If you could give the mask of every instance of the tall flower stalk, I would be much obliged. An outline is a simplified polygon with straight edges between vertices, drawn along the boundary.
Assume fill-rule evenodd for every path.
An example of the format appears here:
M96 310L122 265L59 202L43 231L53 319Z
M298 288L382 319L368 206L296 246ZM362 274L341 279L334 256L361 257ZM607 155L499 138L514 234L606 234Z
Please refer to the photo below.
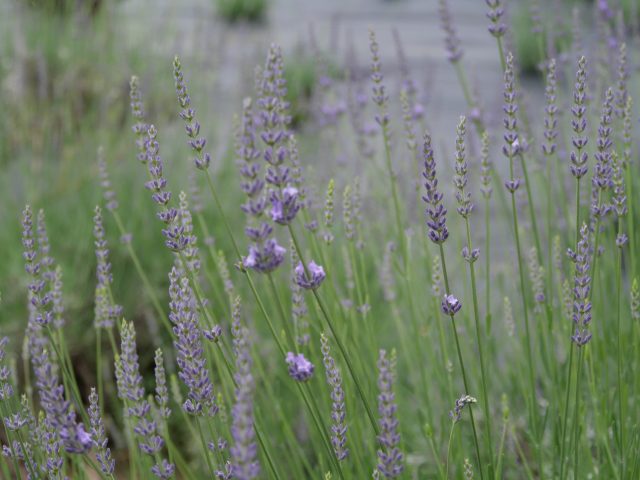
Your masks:
M486 440L489 459L488 469L490 477L493 473L493 452L489 403L483 346L483 338L480 322L480 316L476 281L475 264L479 257L479 249L473 248L469 218L474 208L468 188L468 166L466 158L465 136L466 132L466 118L462 116L456 130L455 165L454 185L456 189L457 211L464 220L465 224L467 245L462 250L462 257L468 265L471 282L473 303L473 310L478 351L480 364L483 399L483 404L486 426ZM482 464L478 468L482 471Z
M518 216L515 195L520 186L521 182L515 175L514 161L517 156L521 154L521 148L517 126L517 116L518 106L516 102L515 80L514 75L513 55L508 53L506 59L506 67L504 77L504 108L505 116L504 120L505 130L504 136L505 144L502 150L509 163L510 179L504 183L511 196L511 203L513 227L515 238L523 313L525 328L525 346L527 358L530 393L531 397L529 403L530 414L534 435L538 437L537 414L537 403L534 370L534 363L531 344L532 340L529 323L528 310L525 282L525 277L519 233Z
M466 393L470 391L455 321L455 314L460 310L461 305L457 298L451 294L450 286L447 272L443 245L450 235L446 225L446 217L447 211L442 202L444 196L439 189L436 174L434 153L431 144L431 136L425 132L423 147L424 169L423 173L425 192L423 199L427 206L425 213L427 218L428 237L434 244L438 245L445 290L442 302L442 310L444 314L450 317L452 329L456 344L456 348ZM478 465L482 465L479 446L479 442L473 412L470 408L470 413ZM481 479L484 471L480 469Z

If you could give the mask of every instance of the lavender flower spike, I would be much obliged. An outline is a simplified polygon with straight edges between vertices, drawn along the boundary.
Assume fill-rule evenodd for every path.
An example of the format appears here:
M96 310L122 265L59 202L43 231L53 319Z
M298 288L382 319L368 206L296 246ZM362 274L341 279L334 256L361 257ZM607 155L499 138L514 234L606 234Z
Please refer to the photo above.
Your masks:
M97 328L111 328L122 314L122 307L114 303L110 291L110 287L112 282L111 265L109 261L109 251L106 239L103 225L102 212L98 205L95 209L93 234L94 233L95 254L97 259L97 265L96 270L97 282L95 298L95 314L94 323Z
M112 475L115 468L115 461L112 457L110 448L108 446L108 440L105 433L104 424L100 414L100 409L98 403L98 396L94 387L92 387L89 397L90 406L89 409L89 414L91 426L91 432L93 443L96 449L96 456L102 472L106 475Z
M545 104L544 134L545 142L542 146L543 154L547 157L554 154L557 148L556 139L558 134L557 125L557 117L558 109L556 103L557 80L556 79L556 60L552 59L548 62L547 69L547 74L545 90L546 106Z
M331 427L332 434L331 441L338 461L344 460L349 454L349 450L346 446L346 441L347 425L345 421L346 414L345 409L345 400L341 374L339 369L336 365L334 359L331 355L328 340L326 336L322 333L321 338L321 351L322 351L327 383L332 389L331 395L332 405L332 411L331 415L333 423Z
M474 206L471 200L471 194L467 191L468 177L468 165L466 159L465 145L466 125L466 118L462 116L457 127L456 144L454 185L456 189L456 197L458 204L457 211L463 218L467 219L473 210Z
M155 367L154 372L155 376L156 390L155 398L158 409L159 416L165 419L170 417L171 410L168 406L169 402L169 396L166 379L166 374L164 366L164 362L162 349L158 348L155 353L154 359Z
M521 151L517 127L517 115L518 107L516 100L514 65L513 55L508 53L506 59L506 66L504 76L504 104L503 108L505 115L504 121L505 131L504 136L505 144L502 149L504 155L509 160L511 172L511 179L505 182L506 187L513 195L520 186L520 180L513 177L513 160Z
M481 166L480 170L481 176L481 191L485 199L489 199L492 193L491 178L491 173L492 163L490 159L489 144L489 137L486 131L482 133L481 142Z
M611 187L613 173L611 148L613 144L612 139L612 128L611 128L613 109L613 91L609 87L606 92L602 107L602 111L599 128L598 127L597 150L594 155L596 162L593 175L592 184L592 192L595 197L591 206L591 212L594 218L599 218L605 215L609 210L609 206L603 204L603 193Z
M175 469L174 465L161 458L160 454L164 446L164 439L159 435L157 423L152 417L150 404L146 399L139 368L138 355L136 349L136 334L132 323L123 320L121 330L121 356L116 357L116 379L118 387L118 394L127 404L126 414L130 417L135 419L133 430L139 441L138 446L142 452L153 458L157 462L151 467L151 471L156 477L164 480L171 477Z
M173 63L175 88L179 104L182 109L179 115L185 122L185 129L187 134L190 139L188 143L196 155L194 159L194 163L197 168L201 170L205 170L209 167L211 158L210 154L204 150L206 143L206 138L199 136L200 130L200 125L195 116L195 111L191 106L191 100L187 90L187 86L182 71L182 67L178 56L175 56Z
M237 297L234 302L233 311L232 333L236 360L236 371L234 376L236 384L235 397L235 403L232 409L232 423L231 432L234 442L231 449L233 477L242 480L249 480L257 477L260 472L260 466L257 460L257 446L255 442L253 403L253 394L255 387L254 377L251 372L252 360L249 347L248 330L242 326L240 319L240 301Z
M500 0L485 0L486 4L490 9L485 16L490 20L492 24L488 27L488 31L495 37L499 39L500 37L504 36L507 28L504 22L502 22L502 18L505 12Z
M461 419L462 412L465 407L472 404L477 403L477 401L474 397L465 394L455 401L454 410L450 411L449 415L455 424Z
M311 260L306 267L300 261L295 269L295 279L297 284L302 288L310 290L314 290L318 288L325 279L326 275L322 266L318 265L312 260Z
M187 413L197 416L214 416L218 411L212 385L204 356L200 330L198 326L197 310L195 300L187 278L180 275L174 266L169 275L170 285L169 289L170 303L170 310L169 319L174 324L173 331L176 337L174 343L177 353L177 362L179 370L179 377L189 389L188 398L183 404L183 408Z
M455 64L457 62L462 58L463 54L462 50L460 46L460 41L457 35L449 9L448 0L439 0L439 4L438 8L440 17L441 27L445 34L445 46L447 53L447 57L450 62Z
M145 136L149 127L144 120L145 115L139 85L139 80L137 76L132 76L130 82L130 103L132 115L134 117L135 121L132 129L136 137L137 154L137 158L141 163L146 164L147 162L147 157L145 143Z
M145 187L152 192L152 199L159 205L160 210L157 214L158 217L167 227L161 231L165 237L165 245L171 250L175 252L182 252L190 242L190 238L184 234L184 229L178 217L178 209L168 206L172 196L171 192L167 188L167 181L164 176L162 159L159 154L159 144L157 140L157 130L154 125L150 125L147 132L146 151L148 168L151 179L145 183Z
M374 30L369 30L369 45L372 57L371 72L371 79L373 83L372 90L372 98L374 103L378 106L379 112L375 118L377 123L384 129L388 128L389 120L389 116L387 112L389 98L386 92L385 86L383 83L383 75L381 71L381 64L379 54L379 47Z
M103 195L106 205L107 210L112 211L116 210L119 206L115 191L113 189L104 155L104 148L100 146L97 151L97 160L99 172L100 184L103 191Z
M288 370L290 376L295 380L300 382L304 382L310 379L314 372L315 366L308 360L307 360L303 354L293 354L292 352L288 352L285 360L289 367Z
M577 251L568 250L568 255L575 265L574 287L573 292L574 299L573 304L573 313L572 317L575 325L575 332L571 339L579 348L585 345L590 341L592 335L588 329L592 316L591 312L592 306L590 299L591 279L589 274L590 268L589 257L590 259L589 230L585 223L580 230L580 241L578 242Z
M25 262L25 270L31 277L28 287L29 293L29 301L34 310L35 314L34 318L36 323L43 326L50 325L53 319L52 304L52 295L47 291L46 264L43 268L43 262L38 253L33 229L32 212L28 204L23 211L22 220L22 242L24 250L23 255Z
M425 181L424 185L426 194L422 197L426 204L427 226L429 230L428 235L432 242L438 244L442 244L448 238L449 234L446 224L446 215L447 211L442 203L443 195L438 189L438 182L436 176L435 163L433 150L431 146L431 138L429 134L425 133L423 148L424 168L423 176Z
M404 469L403 460L404 455L398 447L400 440L400 435L398 432L398 421L396 417L397 405L395 401L395 395L393 391L393 385L395 378L395 374L392 370L390 361L385 350L381 349L379 352L379 356L377 364L379 374L378 379L378 387L379 391L378 400L378 409L380 417L380 432L378 439L380 447L377 452L378 458L377 471L386 478L395 478L400 476Z
M453 317L461 308L461 303L454 295L450 294L445 294L441 304L442 312L446 315Z
M586 101L587 97L586 88L586 60L583 55L578 62L578 69L576 75L576 81L573 94L574 104L571 110L573 117L571 124L574 134L572 138L572 143L575 149L570 155L571 165L570 170L574 177L579 180L587 173L588 169L587 163L588 159L587 151L584 151L588 142L588 137L584 135L587 126L586 111Z

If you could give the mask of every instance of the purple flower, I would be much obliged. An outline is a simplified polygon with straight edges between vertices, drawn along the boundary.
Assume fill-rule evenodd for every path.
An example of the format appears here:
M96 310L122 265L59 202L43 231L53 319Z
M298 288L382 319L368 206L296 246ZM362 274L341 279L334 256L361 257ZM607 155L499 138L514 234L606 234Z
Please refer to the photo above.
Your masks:
M378 106L379 112L375 117L376 121L383 129L387 128L389 123L388 106L388 95L386 92L386 88L383 82L384 77L381 71L381 64L379 54L379 49L374 30L369 30L369 46L372 57L371 70L371 79L373 83L372 90L372 101Z
M295 331L296 331L296 343L301 346L307 345L310 341L309 326L307 319L308 311L304 296L301 287L297 284L296 279L295 268L293 268L291 274L290 282L292 295L291 300L291 314ZM296 265L299 261L295 249L296 248L290 248L291 256L291 264Z
M435 162L433 150L431 146L431 138L429 134L425 134L423 147L424 171L422 175L424 179L425 194L422 198L427 205L426 211L427 219L428 235L432 242L438 244L442 244L448 238L449 234L446 224L446 215L447 211L442 203L443 195L438 189L438 181L436 177Z
M588 142L588 137L584 135L587 126L586 109L586 102L587 98L586 87L586 60L583 55L578 62L578 69L576 75L576 81L573 96L574 104L571 110L573 117L571 124L574 134L572 138L572 143L575 149L570 155L571 165L570 169L573 176L579 181L588 172L588 154L584 150Z
M455 402L454 410L450 411L449 415L455 424L461 419L462 412L467 405L471 405L477 403L477 401L474 397L467 395L463 395L459 398Z
M466 159L465 146L466 124L466 118L462 116L456 130L456 152L455 156L456 160L455 166L454 185L456 189L456 197L458 204L457 211L466 220L473 210L474 206L471 200L470 194L467 190L468 178L468 165Z
M179 115L185 122L185 130L190 140L188 142L195 154L194 163L197 168L205 171L209 166L211 158L210 154L204 150L206 143L206 138L199 136L200 130L200 124L195 118L195 111L191 106L191 102L179 59L176 55L173 62L175 87L178 101L182 110Z
M513 159L521 153L521 149L517 126L517 116L518 106L516 102L516 97L513 58L512 54L508 53L506 59L506 66L504 76L504 104L503 108L505 115L504 122L505 132L503 136L505 144L502 148L503 155L508 158L511 166L511 178L505 182L506 189L513 195L520 185L519 180L513 177Z
M236 385L235 394L235 402L232 409L232 420L231 433L234 443L230 450L232 459L232 470L234 478L241 480L247 480L257 477L260 472L260 466L257 457L257 446L255 442L253 403L253 394L255 387L255 382L251 371L252 361L249 348L248 331L242 326L240 316L240 301L237 297L234 302L232 330L235 358L236 370L234 377Z
M545 90L546 106L545 104L544 134L545 142L542 146L542 151L545 156L553 155L557 150L556 139L558 134L557 125L557 117L558 109L556 103L556 91L557 87L556 74L556 59L551 59L547 66L547 73Z
M109 261L109 251L106 239L103 225L102 212L98 205L95 209L93 234L94 232L94 237L95 253L97 261L96 273L97 281L95 304L95 316L94 323L97 328L112 328L115 322L122 314L122 307L113 302L110 290L112 281L111 264Z
M332 411L331 416L333 422L331 426L331 442L338 461L344 460L349 454L349 450L346 446L346 441L347 425L345 419L346 415L345 406L345 399L340 369L336 366L334 358L331 355L328 340L323 333L321 336L321 351L322 351L327 383L331 388Z
M241 183L241 188L247 196L247 201L241 207L244 212L249 215L257 218L261 216L265 208L265 202L263 194L264 181L260 176L261 165L255 161L260 158L260 152L257 148L256 143L256 133L252 103L250 98L246 98L243 103L243 113L239 129L236 135L236 152L241 175L244 179Z
M34 319L37 324L44 326L50 325L53 319L52 304L52 294L47 290L48 277L48 268L47 261L48 245L44 250L41 248L37 251L36 242L34 236L31 207L28 204L23 211L22 220L22 242L24 250L23 255L25 262L25 270L31 277L28 285L30 305L33 307L34 314ZM42 233L39 233L40 240L42 245Z
M491 178L491 173L492 163L490 159L489 144L489 137L486 131L482 133L481 141L482 145L481 152L481 166L480 170L481 176L481 192L486 199L490 198L492 193Z
M168 206L172 196L171 192L167 188L167 182L163 172L163 163L159 151L159 144L157 140L157 130L154 125L150 125L147 133L146 150L148 169L151 180L145 183L145 187L152 192L152 198L161 209L157 214L158 218L166 225L162 232L165 237L165 245L174 252L181 252L188 246L191 240L188 235L184 235L184 227L180 222L178 210Z
M104 155L104 150L102 146L99 146L97 153L97 159L99 172L100 184L103 191L103 196L106 203L106 208L110 211L115 211L118 207L118 203L116 195L113 189Z
M296 355L291 352L288 352L285 360L289 367L288 370L290 376L295 380L300 382L304 382L310 379L314 372L314 365L301 354Z
M461 303L454 295L450 294L445 294L441 303L441 308L443 313L452 317L461 309Z
M621 43L619 48L618 65L618 78L616 92L616 115L620 118L624 118L624 112L629 97L627 89L628 78L627 49L625 43Z
M298 189L291 186L286 186L278 195L274 190L271 194L270 198L272 205L270 213L272 220L277 223L283 225L287 225L291 223L300 209L300 205L298 202Z
M188 270L196 274L200 271L200 260L199 251L197 245L197 238L193 231L193 224L186 193L181 191L179 195L179 212L178 216L180 224L183 229L183 236L187 241L183 250L178 258L181 264L184 261Z
M604 199L603 196L606 190L608 190L612 183L613 172L611 148L613 144L611 137L612 133L611 123L612 121L612 114L613 92L611 88L608 88L603 103L600 124L598 129L597 150L594 156L596 161L592 181L592 193L594 197L591 207L591 212L594 218L599 218L605 215L609 210L609 206L603 203Z
M62 281L62 268L58 264L54 271L51 293L52 299L52 309L54 316L54 326L59 329L63 327L65 323L64 314L64 307L62 297L63 282Z
M504 14L504 8L501 4L501 0L485 0L487 5L490 9L485 16L490 20L492 24L488 28L489 32L495 37L499 39L501 37L505 34L507 28L505 24L501 21Z
M9 400L13 396L14 390L11 380L11 372L8 366L4 364L6 353L6 347L9 341L9 337L1 337L0 340L0 403Z
M590 268L590 262L589 229L585 223L580 230L580 240L578 243L576 252L569 250L568 255L575 265L574 285L573 294L574 297L572 318L575 325L575 332L571 339L579 348L589 342L592 336L588 329L592 316L591 312L592 306L590 299L591 282L591 278L589 274Z
M174 325L173 330L175 336L174 345L177 352L178 376L185 384L189 390L188 398L183 404L183 408L187 413L197 416L214 416L218 410L215 400L212 383L206 365L198 321L198 316L195 299L187 278L181 275L174 266L169 275L170 285L169 289L170 303L170 311L169 318Z
M125 401L127 407L125 411L127 416L133 419L133 432L137 436L139 449L159 462L150 469L157 478L168 478L172 475L174 467L165 460L160 458L160 453L164 446L164 440L159 434L157 423L151 415L151 407L146 398L139 369L138 355L136 349L136 334L133 324L123 320L121 330L121 355L116 358L115 370L118 389L118 396Z
M460 41L457 35L449 9L448 0L439 0L439 7L438 7L441 25L441 27L445 34L445 48L447 52L447 57L450 62L455 64L457 62L462 58L463 54L462 50L460 46Z
M529 274L531 281L534 297L536 304L536 309L540 309L539 304L545 303L544 282L544 268L539 264L537 251L535 247L530 250L528 255L529 265Z
M83 425L76 421L76 414L70 402L65 399L65 388L59 381L57 366L50 358L48 340L42 336L41 327L33 322L28 328L29 348L31 359L35 374L36 384L40 399L40 403L46 415L48 421L59 434L66 452L81 454L87 453L91 449L92 443L91 436L85 431Z
M275 238L271 238L260 244L252 244L249 248L249 254L243 258L243 263L244 267L252 269L261 273L269 273L273 271L283 263L286 251L286 249L278 244Z
M166 375L164 367L163 355L162 351L159 347L155 353L154 360L155 364L154 375L155 373L156 393L155 398L158 408L158 412L162 418L169 418L171 410L168 406L169 401L168 390L166 380Z
M104 425L100 412L98 401L98 396L94 387L92 387L89 397L90 406L89 407L89 415L91 426L91 432L93 444L96 449L96 456L102 472L107 475L112 475L115 467L115 461L112 457L110 448L108 446L108 440L106 436Z
M136 137L137 154L137 158L141 163L146 164L148 160L145 143L145 136L148 130L148 126L144 119L145 115L142 101L142 97L139 88L139 80L136 76L132 76L130 83L130 103L132 115L135 120L135 122L132 129Z
M378 405L380 432L378 436L379 448L377 454L378 458L377 471L386 478L395 478L400 476L404 469L403 460L404 456L398 447L400 443L400 435L398 431L398 421L396 417L397 407L393 386L395 374L392 370L391 364L386 351L382 349L379 352L379 356L377 365L379 374L378 377Z
M612 205L618 217L623 217L627 212L627 199L625 191L624 177L618 156L614 152L613 157L614 161L613 172L613 180L614 190L612 198Z
M322 266L318 265L311 259L306 268L300 261L295 269L295 278L296 282L301 288L308 289L317 289L325 279L326 275Z

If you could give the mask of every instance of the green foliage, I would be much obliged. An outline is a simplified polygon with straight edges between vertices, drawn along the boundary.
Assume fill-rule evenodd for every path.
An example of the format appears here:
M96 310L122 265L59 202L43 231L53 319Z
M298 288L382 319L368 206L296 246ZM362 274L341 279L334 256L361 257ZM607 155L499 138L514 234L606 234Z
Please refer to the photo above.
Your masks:
M256 23L263 22L266 18L269 5L269 0L216 0L216 6L218 15L228 23L234 23L242 21Z

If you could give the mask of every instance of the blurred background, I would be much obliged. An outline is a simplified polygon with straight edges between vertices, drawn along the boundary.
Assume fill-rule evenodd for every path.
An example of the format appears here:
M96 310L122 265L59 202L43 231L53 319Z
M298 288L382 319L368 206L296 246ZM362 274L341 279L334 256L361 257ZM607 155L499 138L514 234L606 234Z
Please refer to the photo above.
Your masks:
M20 249L20 212L26 203L45 209L53 253L63 269L67 324L77 356L93 346L93 295L95 272L91 219L95 205L102 203L96 159L97 148L101 145L125 215L125 222L144 267L164 301L171 257L166 250L144 186L145 170L136 160L128 87L132 75L139 76L147 117L159 127L161 150L174 191L190 189L189 173L193 170L174 91L172 65L174 54L181 58L191 97L215 157L212 166L230 216L238 210L240 194L234 159L234 119L240 112L243 97L253 94L255 67L263 63L270 42L283 46L291 107L310 188L321 201L329 176L361 177L365 208L384 215L385 190L375 191L384 171L381 163L367 155L367 146L352 141L357 131L372 145L377 144L373 109L370 101L368 29L377 31L383 69L393 108L396 166L407 189L415 185L415 168L403 146L399 94L404 82L412 81L414 114L432 131L438 150L451 152L458 116L480 114L468 108L444 49L437 0L1 0L0 5L0 291L2 295L0 333L19 339L26 323L26 281ZM552 52L560 61L559 73L572 75L574 54L600 34L591 29L593 16L604 15L602 1L541 0L510 2L507 14L515 35L509 40L528 88L525 103L539 119L542 112L543 84L538 66L541 48ZM482 0L450 0L450 6L462 43L471 87L490 126L500 124L502 86L501 71L494 38L487 33L486 5ZM119 243L113 221L107 214L107 233L113 252L114 292L127 317L152 333L157 324L126 250ZM637 37L638 1L622 0L624 17L610 22L632 31L631 42ZM203 205L217 248L231 252L214 218L212 205ZM158 343L157 335L140 335L142 343ZM354 105L361 105L360 120L349 113ZM408 201L416 222L421 211ZM476 138L469 147L474 156L478 149ZM381 233L381 252L387 240ZM544 32L540 18L546 17Z

